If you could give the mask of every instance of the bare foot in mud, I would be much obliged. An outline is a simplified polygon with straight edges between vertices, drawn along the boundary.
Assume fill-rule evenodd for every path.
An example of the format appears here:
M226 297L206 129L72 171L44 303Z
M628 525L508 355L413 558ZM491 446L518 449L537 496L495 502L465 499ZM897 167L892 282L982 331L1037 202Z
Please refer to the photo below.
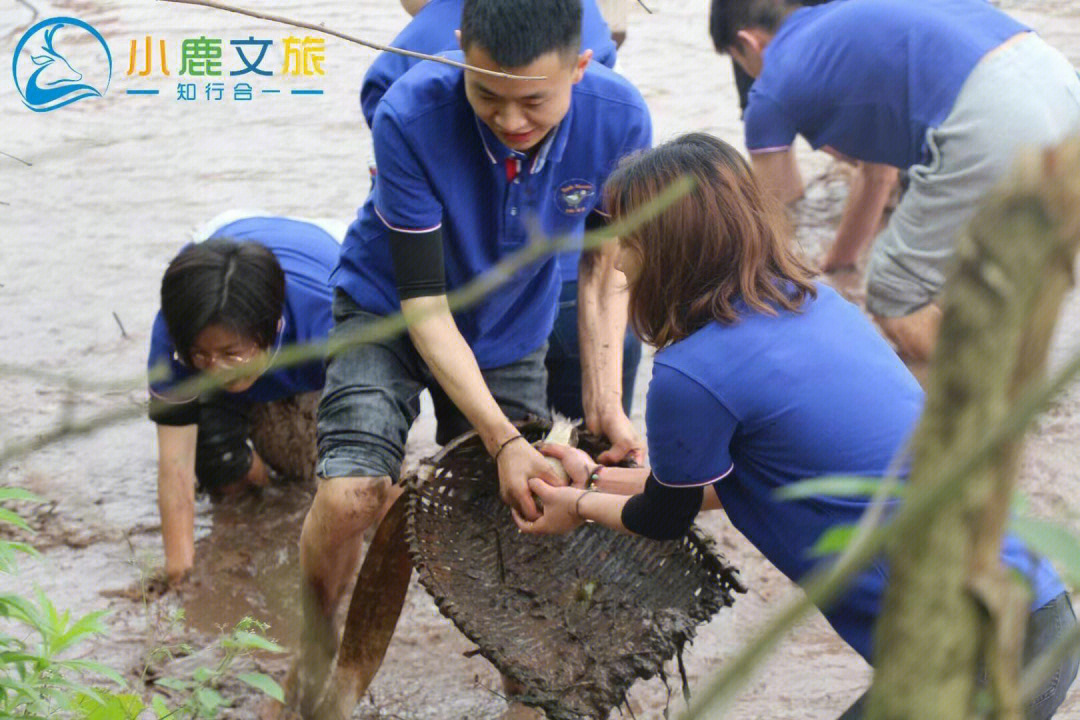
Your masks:
M320 703L314 714L314 720L348 720L352 715L357 703L357 697L355 677L350 673L342 674L335 672L323 695Z
M171 592L181 595L190 583L190 573L185 573L172 580L162 568L153 573L125 588L101 590L99 594L104 597L127 599L136 602L148 602L158 600Z

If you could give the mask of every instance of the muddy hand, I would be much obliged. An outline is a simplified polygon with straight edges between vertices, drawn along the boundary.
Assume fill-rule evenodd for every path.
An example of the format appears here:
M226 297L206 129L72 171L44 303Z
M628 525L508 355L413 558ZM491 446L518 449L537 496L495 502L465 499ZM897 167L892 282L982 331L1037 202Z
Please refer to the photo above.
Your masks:
M627 460L642 465L645 455L645 444L637 433L629 419L621 409L603 420L603 433L613 445L610 449L600 454L597 459L601 464L612 464Z
M530 478L538 478L553 485L561 485L560 479L556 476L547 460L530 444L523 439L508 444L498 459L499 490L501 499L521 516L527 520L535 520L541 516L529 487Z

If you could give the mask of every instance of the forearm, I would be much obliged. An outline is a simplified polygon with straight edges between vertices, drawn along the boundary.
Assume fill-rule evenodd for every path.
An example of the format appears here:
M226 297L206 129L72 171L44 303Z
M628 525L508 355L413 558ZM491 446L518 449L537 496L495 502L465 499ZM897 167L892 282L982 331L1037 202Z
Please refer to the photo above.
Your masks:
M630 496L643 493L646 481L651 473L650 468L629 468L600 466L595 473L596 482L594 486L596 490L605 493ZM713 487L705 488L700 508L701 511L722 510L722 505Z
M606 492L599 492L582 490L575 507L578 516L583 520L595 522L618 532L633 534L623 525L622 516L624 508L631 496L613 494Z
M628 468L605 466L601 466L594 471L595 487L600 492L618 495L634 495L642 492L650 472L649 468Z
M642 492L631 496L609 494L583 490L576 501L575 512L582 520L591 520L616 531L642 535L651 539L666 540L679 538L689 530L694 518L702 506L702 487L676 488L663 486L653 477L646 482Z
M165 556L165 566L167 574L173 578L178 577L192 567L194 558L194 495L195 477L192 469L184 469L170 463L163 463L159 465L158 480L158 500Z
M449 310L445 295L414 298L402 302L402 309L408 314L420 313L423 317L409 324L409 337L442 389L477 431L489 452L493 453L507 439L516 435L517 431L502 411L488 389L473 352L458 329Z
M766 192L781 204L786 205L799 199L804 195L804 188L794 152L791 147L776 151L751 153L751 163L754 173Z
M891 166L869 163L860 163L852 180L849 197L841 218L834 244L828 252L826 264L831 269L854 264L860 254L875 236L898 173L897 169Z
M578 305L579 342L582 373L582 399L588 427L596 431L601 429L603 416L622 409L622 352L627 323L627 294L625 278L614 266L615 245L611 242L603 248L583 255L579 272Z

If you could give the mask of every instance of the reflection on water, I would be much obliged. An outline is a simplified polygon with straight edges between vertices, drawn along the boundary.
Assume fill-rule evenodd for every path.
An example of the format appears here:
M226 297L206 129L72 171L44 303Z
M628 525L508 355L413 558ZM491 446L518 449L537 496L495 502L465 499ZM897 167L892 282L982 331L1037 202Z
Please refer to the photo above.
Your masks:
M299 557L297 540L306 513L314 493L314 485L294 483L270 487L232 500L223 500L213 505L211 531L196 543L196 565L182 589L182 600L187 621L195 629L214 634L222 627L230 628L244 616L251 615L270 625L270 636L290 647L296 647L299 630Z

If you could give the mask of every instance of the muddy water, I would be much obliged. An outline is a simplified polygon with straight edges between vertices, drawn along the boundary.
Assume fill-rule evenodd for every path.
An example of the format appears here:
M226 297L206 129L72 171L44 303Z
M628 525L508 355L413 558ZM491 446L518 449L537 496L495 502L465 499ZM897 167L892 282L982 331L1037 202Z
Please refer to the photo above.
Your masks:
M135 380L141 373L161 270L197 224L230 207L261 207L288 214L350 218L366 193L369 137L360 118L356 90L373 53L333 39L327 42L320 96L262 96L249 103L175 100L179 43L186 37L274 38L265 66L280 70L286 28L210 10L136 0L106 3L0 0L0 57L6 58L33 16L73 15L90 23L106 37L113 52L114 76L107 96L42 115L27 111L9 80L0 81L0 150L34 163L30 168L0 155L0 354L0 361L101 381ZM0 469L0 483L27 486L49 500L30 514L46 559L4 584L41 587L60 603L79 611L110 607L112 633L86 652L139 676L150 648L178 638L201 642L249 612L270 623L272 635L291 645L296 637L296 537L312 488L281 487L216 507L198 503L198 570L186 587L160 597L149 578L162 563L155 495L155 446L152 426L141 418L142 390L87 391L27 377L1 375L0 438L3 443L30 439L66 417L85 418L106 410L133 409L137 418L37 453ZM729 62L715 55L704 31L702 3L654 0L655 15L634 12L619 68L639 86L651 107L658 141L687 130L705 130L742 144ZM462 657L471 646L434 608L422 589L413 588L385 666L357 715L364 718L494 718L503 707L495 674L483 659ZM836 716L867 683L868 669L817 616L794 632L735 702L732 717L825 718ZM704 629L686 659L692 687L732 655L795 589L720 518L705 521L752 590ZM1073 387L1040 422L1025 459L1025 485L1036 513L1075 519L1080 445L1080 391ZM799 242L813 255L831 238L847 190L842 171L801 144L798 152L810 186L794 214ZM374 39L388 40L407 19L394 0L291 1L265 7ZM1080 6L1055 0L1012 0L1005 5L1080 64ZM127 78L128 43L148 35L168 41L172 77ZM1057 364L1080 345L1080 297L1072 295L1052 353ZM667 695L662 683L640 684L631 695L637 717L657 717ZM431 415L426 413L410 438L410 459L433 451ZM649 361L642 368L634 417L640 425ZM860 300L859 276L835 279L848 296ZM251 717L258 703L239 694L236 717ZM126 88L159 88L156 98L125 95ZM1058 717L1080 718L1080 704L1071 699ZM184 608L188 625L178 627L167 619L175 608ZM86 44L69 53L74 63L94 49ZM271 672L283 672L281 660L260 660Z

